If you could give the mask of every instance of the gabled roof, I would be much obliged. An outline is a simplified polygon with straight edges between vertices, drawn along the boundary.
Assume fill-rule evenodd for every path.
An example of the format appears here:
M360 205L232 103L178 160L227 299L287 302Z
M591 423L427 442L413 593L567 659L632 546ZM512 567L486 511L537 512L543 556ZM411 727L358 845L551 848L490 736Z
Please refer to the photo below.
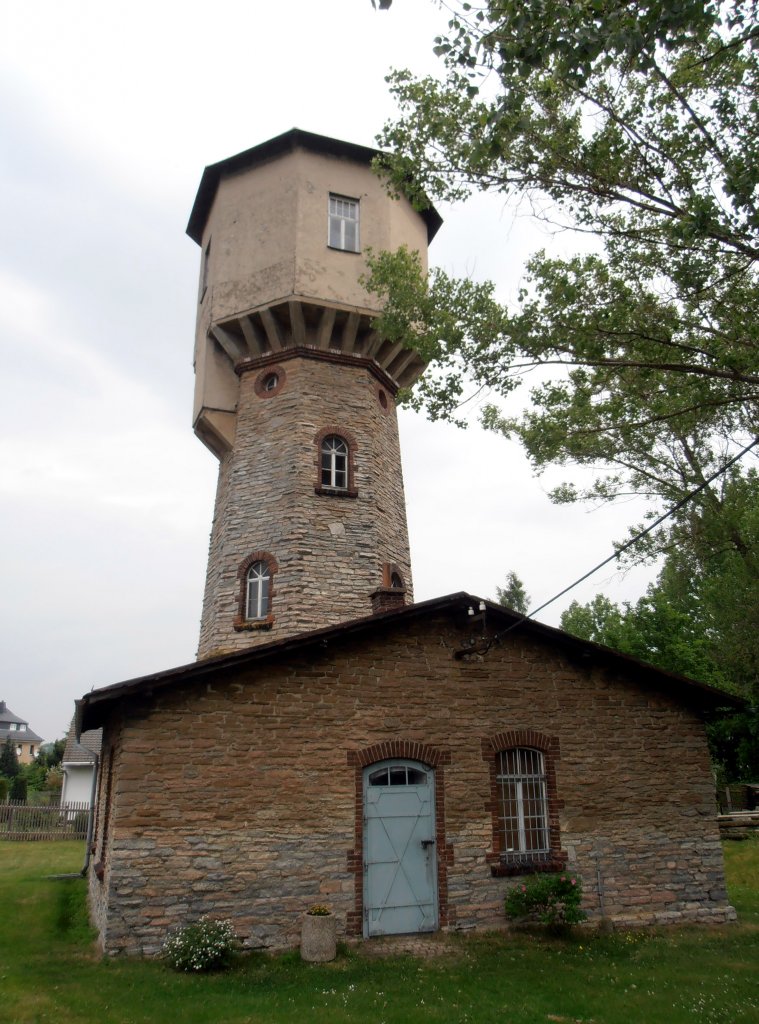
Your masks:
M368 165L379 155L379 151L371 148L294 128L252 148L208 166L204 170L187 227L186 232L197 244L201 244L203 232L221 177L248 169L293 151L299 148ZM432 240L442 224L442 218L431 204L419 214L427 225L428 243Z
M5 701L0 701L0 743L4 743L6 739L10 738L16 742L27 743L41 743L43 739L30 729L27 721L10 711ZM11 729L11 725L23 727Z
M13 723L19 723L27 727L28 725L27 721L14 714L7 706L6 701L0 701L0 728L3 728Z
M11 730L7 728L0 728L0 743L4 743L6 739L10 739L17 743L30 743L34 744L43 742L41 737L26 726L24 729L16 730Z
M72 719L68 733L62 759L62 764L91 764L95 762L100 753L102 744L102 729L95 729L84 732L77 741L76 728L76 714Z
M88 692L77 703L77 734L102 725L104 713L113 702L149 694L159 689L238 671L244 668L275 663L305 654L310 650L339 650L342 644L354 638L372 638L388 632L398 625L444 614L457 617L461 624L473 622L481 633L487 633L488 641L456 652L461 657L485 655L495 646L507 641L507 631L519 630L535 639L557 648L580 662L603 665L628 675L634 672L636 679L693 705L706 709L728 706L743 707L746 703L742 699L718 689L680 675L664 671L632 657L574 636L559 629L525 618L520 614L493 602L485 601L463 591L442 597L299 634L230 654L220 656L118 683ZM484 609L484 621L478 617Z

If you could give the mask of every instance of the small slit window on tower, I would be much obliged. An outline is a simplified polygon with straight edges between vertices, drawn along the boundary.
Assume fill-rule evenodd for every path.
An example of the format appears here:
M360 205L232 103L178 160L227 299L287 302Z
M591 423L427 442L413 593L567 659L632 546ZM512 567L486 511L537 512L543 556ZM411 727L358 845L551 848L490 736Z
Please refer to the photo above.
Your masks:
M209 267L211 244L210 238L202 254L200 288L199 301L202 302L205 296L208 287Z
M359 252L359 200L331 194L329 197L328 244L331 248L353 252Z
M251 621L266 618L269 612L270 600L270 586L271 578L268 566L265 561L257 561L252 564L248 570L246 578L246 598L245 619Z
M328 435L321 443L321 483L323 487L345 490L348 486L348 446L346 441L337 435Z
M543 754L538 750L527 748L513 748L499 752L496 758L496 777L498 788L499 810L499 823L502 830L502 846L503 856L506 861L544 861L550 853L550 841L548 825L545 770Z

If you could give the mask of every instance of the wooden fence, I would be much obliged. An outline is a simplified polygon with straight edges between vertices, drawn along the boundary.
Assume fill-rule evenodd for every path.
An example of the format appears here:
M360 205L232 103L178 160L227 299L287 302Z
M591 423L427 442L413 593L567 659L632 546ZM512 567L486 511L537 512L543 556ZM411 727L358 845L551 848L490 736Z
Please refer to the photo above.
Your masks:
M728 814L719 814L718 823L722 838L744 838L754 831L759 831L759 810L752 811L738 811Z
M22 801L10 801L0 804L0 841L28 841L58 839L86 839L90 815L91 811L86 802L71 803L55 806L32 806Z

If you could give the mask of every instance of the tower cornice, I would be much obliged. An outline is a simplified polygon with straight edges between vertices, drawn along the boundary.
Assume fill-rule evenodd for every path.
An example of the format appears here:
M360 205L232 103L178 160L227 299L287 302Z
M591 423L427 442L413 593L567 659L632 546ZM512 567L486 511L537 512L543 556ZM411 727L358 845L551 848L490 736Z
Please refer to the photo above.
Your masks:
M288 349L254 358L248 358L235 363L235 372L238 376L297 358L316 360L341 365L363 368L369 371L383 387L387 389L394 398L397 393L398 385L372 358L329 350L324 351L308 346L301 346Z

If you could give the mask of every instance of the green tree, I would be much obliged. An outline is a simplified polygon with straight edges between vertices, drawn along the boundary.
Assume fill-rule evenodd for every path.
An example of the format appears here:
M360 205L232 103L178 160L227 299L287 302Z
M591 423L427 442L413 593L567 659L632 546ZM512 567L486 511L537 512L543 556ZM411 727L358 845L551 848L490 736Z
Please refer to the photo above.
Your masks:
M19 763L15 745L12 741L10 737L8 737L0 750L0 774L9 779L15 778L19 772Z
M530 598L525 589L523 582L515 571L511 570L507 573L505 588L496 587L496 595L498 603L519 613L525 615L529 612Z
M39 751L37 762L47 768L52 768L58 766L62 761L66 743L66 739L64 738L48 743L42 744Z
M544 369L524 417L508 417L492 406L485 413L485 425L522 441L537 471L549 464L598 468L595 482L582 489L571 483L554 491L555 500L612 500L631 493L646 496L654 506L675 501L704 481L739 441L759 434L759 353L757 332L759 231L759 56L756 0L717 3L665 0L636 4L590 0L493 0L479 5L460 3L436 49L444 63L445 77L416 80L405 70L389 76L401 113L379 141L395 155L383 165L395 187L414 188L416 201L461 199L475 189L525 197L545 215L594 238L594 251L566 259L532 257L516 309L508 310L495 301L493 285L456 280L436 269L427 279L410 253L374 254L369 285L387 300L379 329L418 348L435 365L410 400L434 417L455 418L469 381L504 398L523 381L527 369ZM700 497L695 514L721 512L720 488L710 487ZM671 537L666 527L649 541L648 553L665 548ZM735 551L746 552L744 538L735 537Z
M386 301L379 330L418 349L433 366L409 400L432 417L456 420L468 387L488 388L496 398L507 398L526 377L534 381L526 414L508 417L495 404L484 411L485 426L521 440L537 472L556 464L570 470L570 482L552 493L557 501L614 500L634 493L648 499L648 519L704 484L735 450L759 436L758 258L759 250L759 30L756 0L648 0L634 5L616 0L491 0L455 5L447 34L435 41L445 74L418 80L403 70L388 79L401 113L378 140L393 155L381 164L393 187L412 191L415 202L461 200L477 189L525 199L539 215L587 236L580 254L561 260L537 253L528 263L516 306L510 310L496 301L494 285L456 279L436 269L428 277L410 252L372 254L368 285ZM759 667L759 495L755 473L738 465L709 484L641 546L637 557L666 556L660 579L637 604L617 607L603 597L567 611L563 625L582 635L702 680L754 693ZM733 749L751 747L751 728L731 732ZM575 466L595 470L593 482L578 486Z
M750 625L755 619L758 595L755 580L750 588L742 588L734 576L729 551L723 563L713 558L700 565L687 548L671 551L658 578L637 602L617 605L601 594L584 606L574 601L562 615L561 627L571 633L611 647L665 669L746 696L753 703L743 712L728 708L714 717L707 728L713 757L725 781L756 781L759 777L759 690L753 668L758 643Z
M26 782L29 790L36 791L43 790L46 786L46 782L48 774L48 769L38 758L31 763L21 766L19 774Z
M27 796L27 780L19 774L12 779L10 788L9 799L13 801L19 801L26 802Z

